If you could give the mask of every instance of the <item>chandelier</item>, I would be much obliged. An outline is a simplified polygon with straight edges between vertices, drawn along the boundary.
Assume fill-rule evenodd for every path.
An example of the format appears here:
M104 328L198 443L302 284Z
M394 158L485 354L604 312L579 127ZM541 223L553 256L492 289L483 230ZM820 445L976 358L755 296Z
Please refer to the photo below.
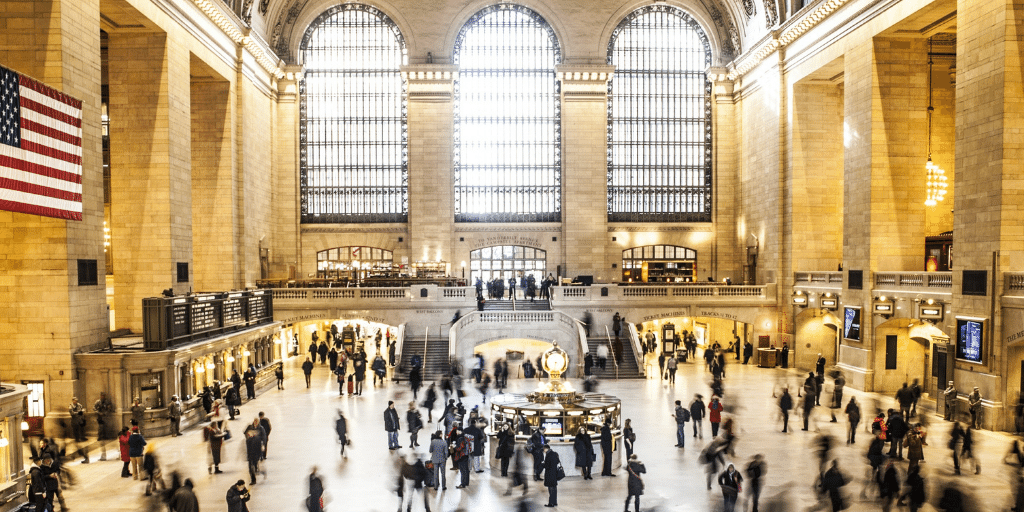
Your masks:
M926 198L925 205L930 206L935 206L939 201L943 201L946 194L947 182L945 171L933 162L931 152L931 139L932 117L934 110L932 103L932 42L929 38L928 69L928 95L927 122L928 128L927 133L928 159L926 165Z

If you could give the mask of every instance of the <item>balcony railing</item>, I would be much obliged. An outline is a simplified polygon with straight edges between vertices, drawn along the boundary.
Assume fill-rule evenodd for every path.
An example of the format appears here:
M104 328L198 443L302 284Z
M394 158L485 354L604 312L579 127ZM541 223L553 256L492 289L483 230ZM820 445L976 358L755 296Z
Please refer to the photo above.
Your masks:
M905 289L909 290L922 289L937 291L943 291L951 289L952 285L952 272L880 272L874 274L875 282L875 288L898 289Z
M818 286L819 285L833 285L828 287L842 288L843 279L843 272L836 272L831 271L827 272L799 272L795 273L795 282L797 286L804 285Z
M1005 280L1004 287L1004 294L1017 296L1024 295L1024 272L1005 272L1004 275Z

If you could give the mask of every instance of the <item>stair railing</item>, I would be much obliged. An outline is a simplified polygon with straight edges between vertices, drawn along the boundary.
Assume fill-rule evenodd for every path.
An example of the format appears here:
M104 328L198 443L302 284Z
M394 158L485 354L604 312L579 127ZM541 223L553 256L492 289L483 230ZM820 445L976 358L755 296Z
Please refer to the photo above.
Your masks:
M617 360L615 355L615 351L611 341L612 339L607 324L605 327L608 344L609 352L612 359L615 370L615 379L618 380L619 378L619 368Z
M637 367L646 377L647 370L645 364L645 355L641 346L640 345L640 340L639 333L636 329L635 323L627 322L627 334L630 344L633 349L634 357L637 363Z

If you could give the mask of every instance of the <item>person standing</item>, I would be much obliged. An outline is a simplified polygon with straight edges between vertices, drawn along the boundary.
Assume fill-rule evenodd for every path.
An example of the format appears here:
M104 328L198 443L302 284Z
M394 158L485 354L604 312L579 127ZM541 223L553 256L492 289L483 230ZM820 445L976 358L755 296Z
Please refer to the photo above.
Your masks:
M255 392L256 372L254 365L250 364L248 368L243 375L243 379L246 389L247 400L251 400L255 398L256 394Z
M541 427L536 427L526 445L526 451L532 455L533 459L533 463L534 481L541 481L541 473L544 467L544 447L548 444Z
M283 384L284 382L284 374L282 366L278 366L275 370L275 376L277 383L277 390L284 390Z
M597 366L601 368L602 370L606 369L606 364L609 353L609 349L607 344L599 344L597 348Z
M706 414L706 407L700 394L695 394L694 399L689 406L690 418L693 423L693 438L703 438L703 430L702 421Z
M830 409L831 409L831 422L836 422L838 421L835 415L835 410L844 407L842 403L845 384L845 377L841 371L837 371L834 378L833 397Z
M345 452L345 448L349 441L347 435L347 421L340 409L338 412L339 416L335 423L335 431L339 441L340 447L341 445L340 453L343 458L347 458Z
M472 446L471 459L473 470L477 473L482 473L483 459L486 443L486 436L480 427L478 420L471 420L469 426L465 430L466 435L472 439Z
M743 364L745 365L749 363L749 361L753 354L753 345L748 341L744 343L743 350Z
M511 424L505 424L504 428L497 433L497 445L494 457L500 460L501 477L508 477L508 469L511 457L515 454L515 435L513 430Z
M906 382L904 382L901 388L895 393L895 398L899 405L899 409L900 415L904 418L909 419L909 415L914 401L913 393Z
M628 507L630 498L634 498L634 508L635 512L640 512L640 497L643 493L644 489L644 483L639 474L646 473L646 468L635 453L629 457L627 465L628 478L627 487L627 497L625 501L625 512L628 512Z
M677 443L675 446L678 448L685 448L685 423L690 420L690 413L686 408L682 407L680 400L676 400L675 403L676 407L673 415L671 416L675 419L677 427Z
M582 475L585 480L592 480L592 466L596 458L596 454L593 448L592 439L585 427L580 427L577 434L574 439L575 465L580 468Z
M848 417L849 423L849 429L847 443L850 444L854 444L857 427L860 421L861 417L860 409L855 397L851 397L849 402L845 408L845 412Z
M434 432L431 436L431 440L429 448L432 466L434 474L432 479L434 490L438 489L439 481L442 490L446 490L446 472L444 467L449 454L448 446L442 437L440 432Z
M384 412L384 424L388 437L388 446L389 450L394 450L402 447L398 444L398 433L400 430L400 424L398 414L395 409L393 401L389 401L388 406Z
M94 404L94 412L96 413L97 425L97 436L100 446L100 460L103 461L107 460L105 445L105 441L111 438L111 433L109 430L112 425L111 416L114 412L114 406L107 396L105 392L101 392L100 397Z
M140 469L144 452L146 441L137 427L133 427L131 433L128 438L128 452L132 465L132 471L133 479L140 480Z
M180 424L182 412L182 405L177 395L172 395L168 409L168 413L170 422L170 428L171 436L174 437L180 436Z
M141 404L141 400L137 397L133 399L133 404L130 409L131 413L131 419L133 423L133 426L137 426L140 434L143 432L143 426L145 410L146 408Z
M710 402L707 406L708 410L708 415L712 433L712 437L717 437L721 421L721 414L724 409L723 405L722 405L718 396L713 396Z
M265 435L262 429L259 425L258 419L254 419L253 423L245 428L243 433L245 440L245 447L250 478L250 485L256 485L256 474L260 471L259 464L263 456L263 450L265 445L263 440Z
M560 473L564 476L564 471L561 467L559 455L551 449L550 445L546 444L543 447L544 469L545 469L544 480L544 485L548 488L549 498L548 503L544 506L549 507L557 507L557 489Z
M193 490L194 485L191 479L185 479L182 485L173 491L168 502L168 507L171 512L199 512L199 505L198 500Z
M329 348L326 341L321 341L317 348L316 352L319 356L321 365L325 365L327 363L326 359L329 352Z
M129 427L123 427L118 436L120 456L120 460L123 462L123 466L121 476L122 478L126 478L132 476L129 468L131 459L129 453L129 446L130 432Z
M247 504L251 497L249 490L245 488L245 484L244 480L238 480L235 485L229 488L226 495L226 499L228 507L228 512L249 512Z
M627 418L625 421L623 431L623 444L626 450L627 461L632 454L633 454L636 435L631 425L631 419Z
M450 452L459 471L460 477L460 484L455 488L462 489L468 487L470 480L470 459L472 452L473 437L465 433L460 427L456 426L452 434L453 442Z
M263 430L264 437L263 442L262 459L266 459L267 451L269 443L269 436L271 433L272 426L270 421L265 415L263 411L260 411L258 414L259 425Z
M957 399L957 392L953 381L948 381L948 387L943 391L944 401L944 420L949 421L955 417L955 410Z
M976 429L981 428L982 398L979 387L975 386L972 392L968 397L969 410L971 417L971 428Z
M841 490L842 486L846 485L846 479L840 471L836 460L833 460L830 468L821 477L821 484L822 489L829 497L832 507L833 512L838 512L845 509L846 507Z
M309 493L306 500L308 512L322 512L324 509L323 497L324 491L323 482L317 472L317 467L314 465L309 476Z
M374 379L373 384L376 388L378 381L384 386L387 364L379 352L375 357L373 362L371 365L371 369L374 374Z
M665 364L668 374L668 379L669 383L674 385L678 364L674 354L670 354Z
M726 470L718 476L718 482L722 489L724 501L724 512L734 512L738 493L741 487L742 477L736 469L733 464L729 464Z
M415 401L410 401L408 405L407 418L407 428L410 434L410 447L415 447L419 446L417 438L418 436L418 432L422 429L423 425L421 414L416 407Z
M890 438L890 450L888 454L890 458L903 459L903 451L904 439L909 429L907 423L899 412L890 409L888 419L886 423L886 429Z
M789 413L793 406L793 401L791 396L788 387L783 389L778 403L783 420L783 428L782 432L784 433L788 432L788 423Z
M910 387L911 392L913 399L912 403L912 407L910 411L910 415L906 417L908 420L916 415L917 404L919 400L922 393L922 389L919 383L919 379L914 378Z
M353 357L354 360L352 365L355 378L355 395L361 396L366 372L366 359L361 355L357 355ZM414 397L415 399L415 392Z
M301 368L302 368L304 375L307 388L308 389L310 388L311 380L311 375L314 365L310 358L307 357Z
M915 466L909 469L905 484L906 492L900 501L902 502L904 498L909 498L909 508L910 512L916 512L920 510L926 500L927 494L925 488L925 483L923 478L920 474L920 466Z
M71 403L68 408L73 435L75 442L81 442L85 441L85 435L84 433L86 420L84 415L85 411L85 407L80 403L77 397L73 397Z
M750 493L751 505L750 512L758 512L759 497L762 489L762 479L765 475L767 471L767 466L762 454L756 454L748 465L746 471L747 476L750 480Z
M603 467L601 476L609 476L614 477L618 475L612 474L612 460L614 448L614 441L610 426L610 422L607 419L601 427L600 441L603 463Z

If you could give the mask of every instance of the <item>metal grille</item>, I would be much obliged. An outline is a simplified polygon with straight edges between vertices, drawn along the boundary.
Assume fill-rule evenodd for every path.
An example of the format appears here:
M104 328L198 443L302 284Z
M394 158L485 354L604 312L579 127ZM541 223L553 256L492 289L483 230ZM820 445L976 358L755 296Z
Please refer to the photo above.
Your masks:
M454 49L454 61L460 68L456 83L454 180L456 222L529 222L560 221L560 92L554 69L561 60L559 44L551 28L541 16L526 7L509 4L500 4L488 7L474 15L460 31Z
M614 31L608 46L608 63L616 67L615 75L609 86L608 117L608 203L609 221L636 222L711 222L712 200L711 85L704 72L711 63L711 50L706 34L688 14L671 6L655 5L638 9L625 18Z
M406 44L396 25L386 15L375 8L358 4L343 4L325 11L308 28L300 46L306 73L300 84L300 169L301 223L343 223L406 222L408 211L406 97L405 83L400 75L400 67L406 61Z

